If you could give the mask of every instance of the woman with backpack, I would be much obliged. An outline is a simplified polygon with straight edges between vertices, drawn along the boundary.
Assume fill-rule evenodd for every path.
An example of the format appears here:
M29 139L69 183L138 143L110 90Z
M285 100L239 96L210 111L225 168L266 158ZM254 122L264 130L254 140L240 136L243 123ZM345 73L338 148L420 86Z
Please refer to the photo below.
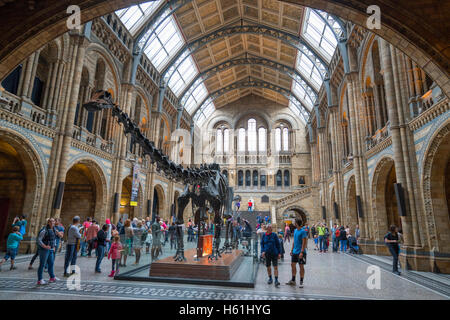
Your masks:
M341 226L339 230L339 240L341 249L342 250L340 251L345 253L347 250L347 233L344 227L345 226Z
M55 219L49 218L45 227L41 229L38 235L37 239L40 262L38 270L38 280L37 284L42 285L47 283L43 278L44 267L47 263L48 267L48 271L50 278L48 282L50 283L55 282L60 279L55 277L54 270L54 265L55 251L57 232L54 227L55 225Z
M399 259L398 259L400 247L399 242L400 244L400 239L398 231L398 229L395 225L391 225L390 228L389 232L384 236L384 241L393 257L393 273L399 275L401 274L398 270Z

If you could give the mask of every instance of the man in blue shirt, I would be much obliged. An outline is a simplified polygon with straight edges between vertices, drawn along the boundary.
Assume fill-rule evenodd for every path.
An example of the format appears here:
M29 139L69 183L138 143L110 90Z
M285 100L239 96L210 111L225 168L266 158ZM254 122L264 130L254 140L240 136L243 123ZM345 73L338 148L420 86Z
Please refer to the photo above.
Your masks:
M289 282L285 283L289 285L296 285L295 279L296 275L296 263L299 263L300 271L300 288L303 288L303 280L305 272L304 267L306 263L306 257L307 251L306 253L308 234L305 228L303 228L303 221L299 218L295 218L295 224L296 228L294 232L294 238L293 245L291 251L291 262L292 274L292 278Z
M20 218L18 217L15 218L13 222L13 227L18 226L19 228L19 232L20 232L22 236L24 236L26 232L27 221L26 220L26 215L22 215Z
M280 242L277 235L272 231L272 227L269 223L267 226L267 232L262 235L261 242L261 254L264 259L265 257L266 263L267 273L269 278L267 282L269 285L273 283L272 276L271 265L273 265L274 269L275 283L276 288L280 286L278 279L278 260L281 256L281 247Z

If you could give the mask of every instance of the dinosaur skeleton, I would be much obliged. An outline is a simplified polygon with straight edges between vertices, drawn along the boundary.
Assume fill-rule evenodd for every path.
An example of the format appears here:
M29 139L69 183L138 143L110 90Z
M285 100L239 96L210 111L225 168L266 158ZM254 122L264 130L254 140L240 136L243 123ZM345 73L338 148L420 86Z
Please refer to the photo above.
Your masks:
M233 198L233 188L229 187L227 177L220 172L220 167L217 163L211 164L203 164L198 168L186 168L170 160L168 156L163 153L162 150L157 148L154 143L144 136L138 126L129 118L128 114L122 111L112 100L111 94L106 91L100 90L94 93L90 101L86 102L83 106L87 111L96 112L105 109L112 109L112 116L117 118L117 121L123 125L125 135L129 135L133 138L131 142L141 146L144 154L149 156L152 164L156 163L156 170L165 174L168 178L185 184L184 192L178 197L178 210L176 220L177 244L177 251L174 257L174 261L182 261L186 260L184 253L184 244L182 228L183 222L183 213L191 198L193 205L197 206L200 210L200 221L206 220L206 204L209 203L209 207L214 211L214 219L215 231L212 254L207 258L210 260L216 260L220 257L222 252L231 250L231 246L228 240L229 236L230 221L233 215L232 202L241 198L239 197ZM220 242L220 235L224 217L227 221L225 244L223 248L219 250Z

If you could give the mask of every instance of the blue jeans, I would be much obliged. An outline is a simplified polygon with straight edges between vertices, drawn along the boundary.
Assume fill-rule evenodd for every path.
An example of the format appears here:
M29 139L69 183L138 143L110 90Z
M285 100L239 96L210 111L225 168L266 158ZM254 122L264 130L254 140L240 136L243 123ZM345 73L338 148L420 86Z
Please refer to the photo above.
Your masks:
M69 262L71 266L72 266L76 265L77 253L76 248L76 244L67 244L66 249L64 267L64 273L67 273L67 270L69 266Z
M388 245L389 250L391 254L393 257L393 272L398 272L398 264L399 250L399 246L397 245Z
M338 251L339 245L338 239L335 237L332 238L333 247L333 251Z
M39 247L39 251L38 249L40 261L38 271L38 279L39 281L43 279L43 272L45 264L49 265L48 266L48 271L50 278L54 278L55 277L54 270L54 260L55 256L54 253L54 249L45 249L41 247Z
M100 267L101 263L104 257L105 250L105 246L101 245L98 245L96 249L97 258L96 262L95 271L101 272Z
M321 251L325 250L326 246L326 241L323 235L321 236L319 236L319 250Z
M86 251L87 243L86 241L81 241L80 249L81 253L81 256L85 256L86 255Z
M346 239L344 240L340 240L341 252L346 252L347 250L347 241Z

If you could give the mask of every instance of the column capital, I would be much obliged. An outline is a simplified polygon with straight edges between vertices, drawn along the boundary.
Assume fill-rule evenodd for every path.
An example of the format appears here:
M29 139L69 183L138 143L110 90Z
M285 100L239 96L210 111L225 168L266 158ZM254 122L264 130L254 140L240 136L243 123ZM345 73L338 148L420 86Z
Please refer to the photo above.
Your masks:
M329 105L328 108L331 113L337 112L338 108L338 105L336 104L332 104L334 105Z
M351 71L349 72L344 74L344 80L347 82L354 82L358 80L359 73L356 71Z

